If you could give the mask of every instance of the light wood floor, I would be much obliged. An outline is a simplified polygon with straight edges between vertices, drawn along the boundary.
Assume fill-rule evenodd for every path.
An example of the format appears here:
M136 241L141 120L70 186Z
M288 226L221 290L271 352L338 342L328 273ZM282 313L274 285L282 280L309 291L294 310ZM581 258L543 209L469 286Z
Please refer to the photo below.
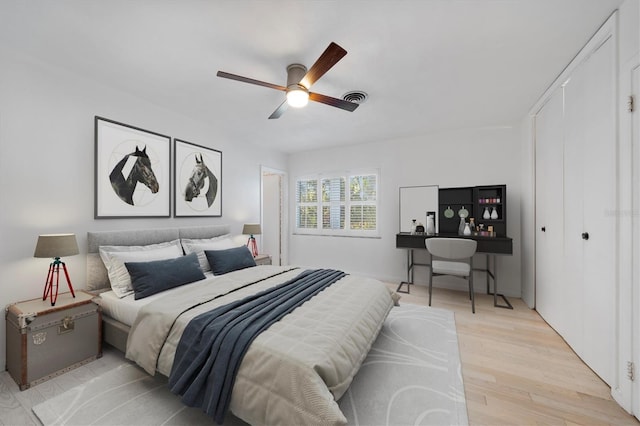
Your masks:
M432 306L454 311L458 335L469 421L471 425L536 425L540 424L565 425L636 425L640 424L634 417L626 413L611 397L609 387L591 370L580 359L563 340L535 311L530 309L519 299L509 299L515 310L510 310L493 307L493 296L476 295L476 314L471 314L471 304L467 293L434 288ZM428 305L426 286L411 285L411 295L403 294L400 302ZM398 284L388 285L392 288L396 288Z
M608 386L597 377L541 318L536 312L527 308L521 300L509 299L515 309L509 310L493 307L493 297L481 295L476 296L476 314L472 315L467 293L435 289L432 306L455 311L469 421L471 425L640 425L637 420L629 415L612 400ZM40 425L31 411L32 406L91 379L115 367L124 361L123 354L106 345L103 358L22 392L18 388L6 371L0 374L0 425ZM426 288L422 286L412 286L410 295L402 294L401 302L427 305ZM397 285L388 284L393 290Z

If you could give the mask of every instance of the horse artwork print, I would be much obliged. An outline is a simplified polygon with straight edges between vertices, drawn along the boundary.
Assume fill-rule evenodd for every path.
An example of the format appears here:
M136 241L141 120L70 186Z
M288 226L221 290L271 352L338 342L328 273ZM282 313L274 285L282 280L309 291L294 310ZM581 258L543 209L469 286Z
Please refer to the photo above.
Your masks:
M150 159L146 152L146 146L141 150L136 146L135 151L125 156L118 162L109 175L109 179L113 189L120 199L130 205L135 205L133 197L134 192L139 183L143 184L154 194L159 191L159 185L152 168ZM126 178L123 171L128 164L131 164L130 169L126 174Z
M176 217L185 216L221 216L221 171L222 163L220 151L182 141L175 139L176 186L174 189L176 194L175 203L175 213Z
M95 116L95 218L154 218L171 216L171 137Z
M211 207L217 195L218 184L218 180L208 167L206 166L201 154L195 154L195 165L185 189L185 202L191 202L196 197L198 197L206 182L208 186L205 195L208 207Z

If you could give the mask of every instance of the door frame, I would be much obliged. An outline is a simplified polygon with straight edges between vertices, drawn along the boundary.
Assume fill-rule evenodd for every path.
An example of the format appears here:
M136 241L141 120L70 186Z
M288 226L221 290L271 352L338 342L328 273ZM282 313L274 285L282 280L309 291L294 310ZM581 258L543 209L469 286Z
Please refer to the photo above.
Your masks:
M640 116L637 105L633 114L628 111L628 96L633 95L637 103L640 93L640 54L636 56L621 67L620 106L620 158L619 165L620 193L621 202L619 215L620 230L619 234L620 290L619 298L620 348L619 361L622 367L629 361L633 362L634 374L637 377L640 364L640 294L640 265L632 260L640 257L640 218L638 214L640 207ZM636 417L640 419L640 382L636 377L634 381L626 380L616 392L612 394L615 400ZM623 232L630 229L632 232Z
M264 182L265 176L275 174L280 176L280 191L281 195L280 200L280 215L281 219L280 228L280 261L282 265L288 265L288 237L289 233L288 206L288 176L286 171L279 169L261 165L260 169L261 173L260 182L261 182L260 191L260 220L264 227L264 211L265 203L269 201L265 199ZM271 254L273 258L279 254ZM278 264L277 263L274 258L274 264Z

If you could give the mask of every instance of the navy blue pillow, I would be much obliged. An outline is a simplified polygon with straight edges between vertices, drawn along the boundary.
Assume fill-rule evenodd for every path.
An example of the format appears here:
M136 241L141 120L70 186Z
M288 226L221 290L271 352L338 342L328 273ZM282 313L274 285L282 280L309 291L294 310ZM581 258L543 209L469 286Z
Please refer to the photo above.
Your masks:
M249 249L245 246L241 246L239 247L222 250L206 250L204 251L211 268L214 275L220 275L237 270L243 269L257 265Z
M172 288L204 279L205 276L200 267L196 253L191 254L172 259L143 262L125 262L125 266L129 272L134 292L134 299L140 299L163 291Z

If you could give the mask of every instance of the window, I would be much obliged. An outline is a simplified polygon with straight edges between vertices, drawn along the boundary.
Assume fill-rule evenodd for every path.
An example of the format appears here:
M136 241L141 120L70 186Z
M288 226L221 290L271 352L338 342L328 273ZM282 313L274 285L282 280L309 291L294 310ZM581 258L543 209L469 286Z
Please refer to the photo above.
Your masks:
M359 236L378 236L378 187L379 175L376 170L363 173L353 174L347 173L298 178L296 182L296 232L300 234Z

